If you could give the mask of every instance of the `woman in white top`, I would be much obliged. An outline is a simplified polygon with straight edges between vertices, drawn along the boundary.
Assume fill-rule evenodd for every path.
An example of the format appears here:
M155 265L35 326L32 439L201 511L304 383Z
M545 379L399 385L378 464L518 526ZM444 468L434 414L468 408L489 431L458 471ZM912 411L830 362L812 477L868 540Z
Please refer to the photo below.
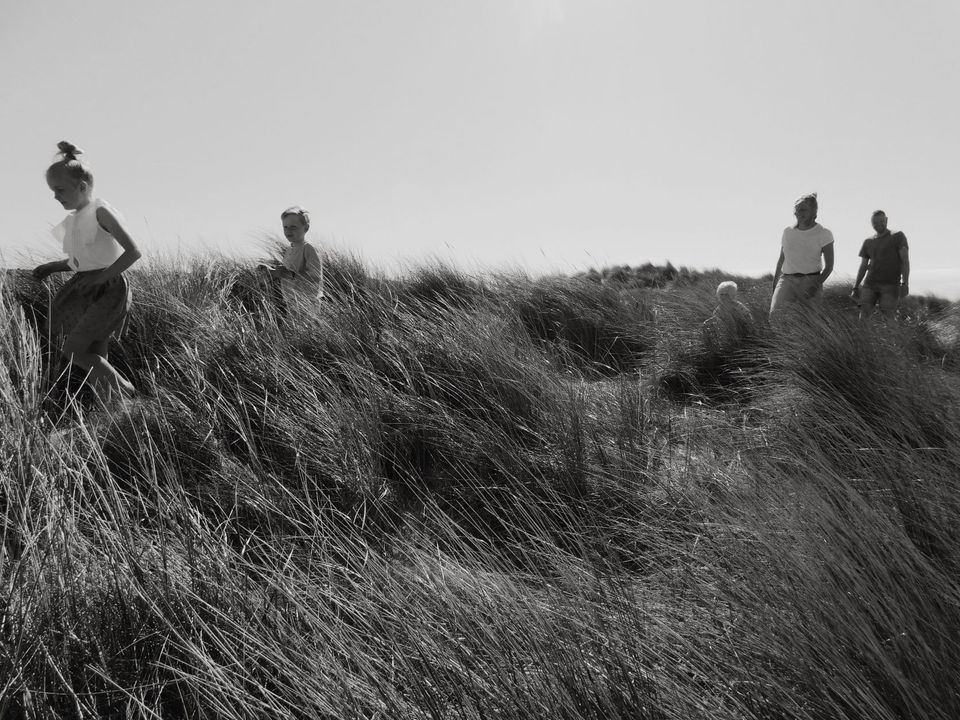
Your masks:
M781 249L773 279L774 288L770 308L771 317L789 303L810 303L818 305L822 302L822 285L832 272L834 263L834 239L831 232L816 222L818 210L817 194L813 193L800 198L795 202L794 213L797 221L795 226L786 228L781 238Z
M280 265L270 269L271 274L280 281L284 301L288 307L304 300L316 304L323 296L323 268L320 256L315 247L304 238L310 226L308 211L299 206L292 206L281 213L284 235L291 244L284 254Z
M62 355L86 372L85 381L105 400L115 392L133 393L134 387L106 360L110 335L121 328L129 310L131 299L128 283L122 273L142 256L117 213L109 204L93 196L93 175L87 165L78 158L82 151L64 140L57 145L62 157L47 169L46 180L57 201L72 213L52 231L61 242L68 258L39 265L34 271L34 277L40 280L55 272L73 271L74 275L63 286L52 301L50 316L51 334L63 336Z

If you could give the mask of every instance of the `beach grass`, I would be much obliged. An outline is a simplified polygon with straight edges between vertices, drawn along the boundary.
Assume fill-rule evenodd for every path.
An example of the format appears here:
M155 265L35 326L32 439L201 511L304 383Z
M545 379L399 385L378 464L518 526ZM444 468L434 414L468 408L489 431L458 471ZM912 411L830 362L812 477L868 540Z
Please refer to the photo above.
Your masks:
M137 304L110 357L143 393L130 403L101 408L67 382L44 331L45 289L11 282L0 292L0 535L0 718L353 718L948 719L960 716L960 346L950 307L915 304L898 325L859 325L841 289L830 294L822 314L792 316L773 328L766 321L769 281L739 279L755 326L720 338L703 332L718 276L673 268L546 278L428 265L399 278L382 278L351 256L325 256L328 297L321 308L277 309L230 291L245 269L239 262L209 257L175 269L155 264L131 273Z

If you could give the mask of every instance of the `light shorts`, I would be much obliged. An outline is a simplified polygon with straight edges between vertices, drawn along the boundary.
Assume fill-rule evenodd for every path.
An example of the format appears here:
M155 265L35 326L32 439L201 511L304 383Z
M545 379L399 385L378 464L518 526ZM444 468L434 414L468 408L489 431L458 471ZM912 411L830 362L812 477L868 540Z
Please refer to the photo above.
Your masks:
M822 298L823 294L822 285L819 281L819 273L808 275L781 275L773 292L770 309L771 315L778 311L783 310L786 305L792 303L798 303L818 306L822 305Z

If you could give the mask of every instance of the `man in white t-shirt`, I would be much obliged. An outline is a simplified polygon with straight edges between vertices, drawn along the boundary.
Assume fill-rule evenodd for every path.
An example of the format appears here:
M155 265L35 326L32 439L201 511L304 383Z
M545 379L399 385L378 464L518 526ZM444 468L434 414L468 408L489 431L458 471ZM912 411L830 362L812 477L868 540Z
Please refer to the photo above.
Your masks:
M771 316L784 309L787 304L796 303L821 305L823 284L832 272L834 263L834 239L831 232L816 222L818 210L817 195L813 193L802 197L795 202L794 212L797 222L795 226L786 228L782 235L781 250L774 275L770 312Z

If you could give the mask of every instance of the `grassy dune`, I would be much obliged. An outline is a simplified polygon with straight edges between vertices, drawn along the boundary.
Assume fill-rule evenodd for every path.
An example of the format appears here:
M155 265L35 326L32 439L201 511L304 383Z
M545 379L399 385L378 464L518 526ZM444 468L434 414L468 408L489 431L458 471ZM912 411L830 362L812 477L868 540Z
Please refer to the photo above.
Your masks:
M294 310L287 320L229 296L240 269L223 260L199 262L183 271L157 266L132 273L138 305L113 359L146 395L124 408L100 411L70 391L43 335L46 289L9 280L0 305L0 533L0 717L19 718L769 718L960 718L960 349L949 309L915 305L898 327L860 328L840 295L829 298L827 316L767 327L768 282L741 280L742 297L758 318L754 332L716 338L702 333L719 274L659 273L656 282L466 274L437 265L388 282L349 257L329 256L326 268L331 299L319 313Z

